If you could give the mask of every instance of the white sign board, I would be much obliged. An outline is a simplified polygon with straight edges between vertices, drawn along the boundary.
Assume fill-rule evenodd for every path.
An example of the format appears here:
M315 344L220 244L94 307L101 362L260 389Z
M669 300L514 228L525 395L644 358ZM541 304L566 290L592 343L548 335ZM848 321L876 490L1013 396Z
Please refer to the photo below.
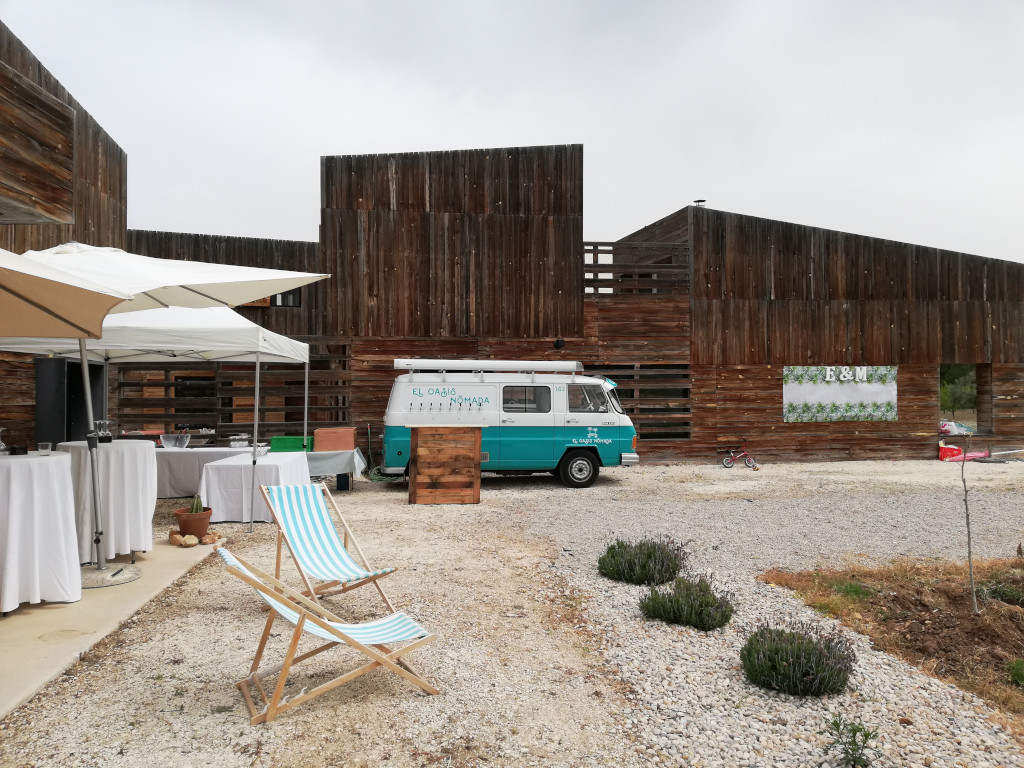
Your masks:
M897 366L785 366L783 376L784 422L888 421L897 421Z

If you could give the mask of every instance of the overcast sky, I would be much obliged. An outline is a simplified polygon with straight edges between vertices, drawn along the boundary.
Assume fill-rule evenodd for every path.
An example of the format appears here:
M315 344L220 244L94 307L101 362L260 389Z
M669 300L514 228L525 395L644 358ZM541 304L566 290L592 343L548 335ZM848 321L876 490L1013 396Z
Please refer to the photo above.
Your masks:
M0 17L128 153L130 228L308 240L319 238L319 156L570 143L584 144L584 238L615 240L702 197L714 208L1024 262L1019 236L1024 200L1024 6L1020 0L928 1L706 0L702 2L580 1L351 2L347 0L0 0Z

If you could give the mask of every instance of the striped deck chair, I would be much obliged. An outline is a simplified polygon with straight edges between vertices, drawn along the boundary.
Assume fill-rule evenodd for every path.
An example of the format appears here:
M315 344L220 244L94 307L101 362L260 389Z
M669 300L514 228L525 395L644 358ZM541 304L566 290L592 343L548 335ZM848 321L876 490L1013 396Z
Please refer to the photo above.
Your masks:
M282 545L286 545L305 585L304 595L319 603L319 597L343 593L370 583L375 586L389 611L394 612L394 607L377 580L395 571L393 567L376 570L371 567L326 486L322 483L309 485L261 486L261 491L279 531L277 542L276 578L280 579L281 573ZM345 532L341 539L325 503L326 497ZM350 554L350 548L355 551L363 565L359 565ZM323 582L313 587L311 579Z
M379 667L389 670L430 695L438 692L404 661L403 656L433 641L435 637L404 613L393 613L381 619L359 624L346 624L311 600L274 578L260 571L224 548L218 548L218 553L225 564L226 571L253 587L270 608L270 613L256 651L248 676L236 683L248 707L253 725L274 720L279 713L312 699ZM295 696L282 698L288 677L293 666L328 649L343 645L356 650L368 657L366 663L308 691L304 688ZM260 673L259 666L274 623L279 616L295 627L283 663ZM296 656L297 647L304 633L325 640L325 644ZM263 683L266 678L276 674L278 678L272 694L268 697ZM264 703L260 709L253 698L254 687ZM393 649L393 643L408 643L401 648Z

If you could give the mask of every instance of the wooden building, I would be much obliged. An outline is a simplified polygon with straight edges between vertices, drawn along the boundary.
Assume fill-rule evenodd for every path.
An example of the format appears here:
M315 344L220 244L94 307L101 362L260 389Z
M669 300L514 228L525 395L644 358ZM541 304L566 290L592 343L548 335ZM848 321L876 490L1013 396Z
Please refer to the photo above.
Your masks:
M1024 444L1024 265L689 206L612 243L583 241L583 147L571 145L332 157L321 158L321 221L319 243L126 230L126 155L5 26L0 23L0 117L9 128L0 139L0 246L19 253L74 240L161 257L331 273L331 278L240 310L262 326L312 343L311 416L315 426L354 425L363 447L379 433L394 372L392 360L401 357L582 360L588 370L610 375L639 432L642 461L717 460L725 449L744 444L761 460L936 456L940 364L969 362L977 367L981 443L998 447ZM110 380L111 415L120 427L214 426L222 436L250 428L254 376L250 365L120 366ZM786 398L792 371L833 366L893 370L891 420L791 420ZM32 362L0 352L0 422L15 442L31 442L34 429ZM302 417L302 380L293 367L266 370L262 421L270 434L299 434Z
M83 106L79 104L6 25L0 22L0 159L0 248L17 253L46 248L70 241L124 248L126 238L127 156ZM35 377L33 360L28 357L0 352L0 425L6 428L3 441L13 444L34 443L35 419Z
M332 279L309 286L298 308L246 308L248 316L272 329L314 342L320 379L314 419L357 426L361 444L379 433L397 357L572 359L612 378L640 434L640 454L645 461L716 460L728 448L744 444L761 460L936 456L940 363L974 363L979 383L980 444L1017 447L1024 439L1024 265L690 206L612 243L583 242L581 145L322 158L321 236L314 268L311 245L158 233L129 232L129 246L142 254L326 271ZM895 366L895 421L789 422L783 414L786 366ZM228 371L215 373L220 431L243 425L250 402L236 399L249 391ZM270 423L294 435L294 399ZM184 390L165 389L166 419L178 419L172 406ZM164 370L165 385L173 383L174 373Z

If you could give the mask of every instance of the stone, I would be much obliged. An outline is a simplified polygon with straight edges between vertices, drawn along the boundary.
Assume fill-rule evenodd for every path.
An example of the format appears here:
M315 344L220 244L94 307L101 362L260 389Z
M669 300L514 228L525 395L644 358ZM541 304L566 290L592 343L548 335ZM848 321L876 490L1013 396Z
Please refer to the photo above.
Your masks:
M193 535L188 535L182 538L181 546L186 547L190 547L195 546L199 543L199 539Z
M183 546L183 538L178 531L172 531L172 532L169 538L170 542L173 546Z

